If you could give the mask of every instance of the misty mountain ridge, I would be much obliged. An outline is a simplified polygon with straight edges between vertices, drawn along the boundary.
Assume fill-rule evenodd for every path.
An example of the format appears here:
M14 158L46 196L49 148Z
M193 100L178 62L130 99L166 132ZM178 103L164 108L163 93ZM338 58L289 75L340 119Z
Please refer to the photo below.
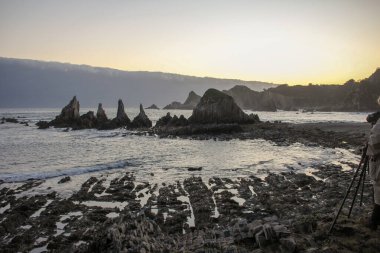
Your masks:
M7 58L0 57L0 107L60 107L68 101L66 100L76 94L80 100L83 107L94 107L101 101L105 107L115 107L118 98L122 98L128 106L136 106L141 103L147 105L156 104L160 106L166 105L170 101L178 100L184 101L190 90L202 95L209 88L215 88L221 90L230 88L236 85L244 85L258 91L277 86L276 84L256 81L245 81L234 79L224 79L208 77L199 77L159 72L137 71L125 71L108 68L53 62Z

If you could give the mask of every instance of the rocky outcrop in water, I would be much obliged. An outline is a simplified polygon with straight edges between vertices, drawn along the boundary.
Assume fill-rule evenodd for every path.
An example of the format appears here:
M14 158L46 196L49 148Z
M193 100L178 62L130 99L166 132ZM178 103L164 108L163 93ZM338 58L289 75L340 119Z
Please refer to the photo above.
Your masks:
M5 122L12 123L19 123L19 121L15 118L7 118L3 117L1 120L1 124L4 124Z
M65 121L70 120L75 120L79 118L80 116L79 112L80 108L80 106L79 102L76 97L75 95L71 101L70 101L68 105L63 108L60 115L58 117L63 120Z
M75 95L70 102L69 103L69 104L64 107L59 115L52 121L48 124L57 127L69 127L74 125L76 126L80 124L80 113L79 115L80 106L79 102L76 97Z
M43 121L39 121L36 125L41 129L45 129L51 126L59 128L72 128L73 130L95 128L101 130L107 130L114 129L122 127L137 128L148 128L152 126L152 123L146 115L141 105L140 106L140 114L131 122L129 118L125 112L123 101L119 98L118 105L117 115L113 120L109 120L103 108L101 103L99 103L97 112L95 117L94 111L90 111L83 115L79 116L79 103L75 96L66 107L63 108L61 114L59 115L53 120L49 122Z
M181 103L177 101L174 101L168 105L167 105L162 109L168 109L166 110L175 109L180 109L178 108L182 107L182 103Z
M157 105L153 104L152 105L146 108L147 109L152 109L159 110L160 109Z
M173 117L169 114L171 113L167 113L167 114L159 119L156 124L155 127L174 127L185 126L189 125L189 123L187 119L182 115L179 116L181 117L177 117L175 114Z
M232 97L222 92L215 89L208 89L205 93L196 107L194 108L192 116L188 119L191 124L215 124L236 123L240 124L255 123L259 122L258 116L253 114L248 115L242 111L240 107L237 105Z
M167 126L170 121L172 118L172 117L169 112L165 115L166 116L161 117L156 123L155 127L162 127Z
M131 122L129 118L125 112L123 101L120 98L118 101L118 105L117 116L112 121L116 123L119 127L128 126Z
M80 116L80 123L78 128L80 129L91 128L96 128L98 124L98 121L93 111L92 111L87 112L87 113Z
M201 96L200 96L193 91L191 91L188 95L188 96L184 103L185 106L188 106L193 108L200 102Z
M94 128L98 127L98 122L95 116L93 111L90 111L85 114L81 116L79 112L80 106L79 102L75 95L72 100L62 109L61 114L56 117L55 119L48 123L42 121L35 124L41 129L45 129L51 126L59 128L68 128L70 127L75 130L79 129Z
M164 109L174 109L189 110L194 109L197 104L198 104L201 98L199 95L198 95L193 91L191 91L183 104L179 102L175 101L168 105L163 108Z
M105 111L102 106L102 103L99 103L98 108L96 115L98 122L104 122L108 121L108 118L105 112Z
M133 128L148 128L152 127L152 123L150 119L146 115L144 110L142 104L140 104L140 112L133 120L130 126Z

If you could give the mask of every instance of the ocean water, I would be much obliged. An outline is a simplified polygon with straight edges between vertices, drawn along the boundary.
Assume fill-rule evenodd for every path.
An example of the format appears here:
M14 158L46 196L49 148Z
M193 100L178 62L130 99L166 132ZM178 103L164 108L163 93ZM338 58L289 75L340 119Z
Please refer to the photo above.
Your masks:
M206 179L214 176L233 177L239 177L253 174L265 176L269 172L279 172L287 170L304 171L321 164L337 164L349 169L347 163L357 163L359 158L349 150L307 146L297 143L290 146L278 146L271 142L262 140L233 140L229 141L173 139L162 139L155 136L137 136L126 130L120 129L107 131L83 130L65 132L61 129L38 130L34 125L38 120L51 120L59 113L60 109L0 109L0 117L14 117L20 120L29 122L29 128L20 124L6 123L0 125L0 179L8 183L19 182L32 178L39 179L49 179L40 189L44 189L52 185L56 186L56 182L63 176L69 175L75 178L70 184L65 185L67 191L72 190L92 175L105 175L114 177L127 171L133 171L139 181L162 182L172 182L183 179L191 175L201 176ZM364 122L367 113L310 113L288 112L259 112L260 119L267 121L280 120L284 122L300 123L309 122ZM161 110L146 110L147 114L154 124L159 118L169 112L177 115L182 114L186 117L191 116L191 111ZM138 112L137 108L127 109L128 117L133 118ZM106 109L107 114L112 118L116 113L116 108ZM201 167L201 171L188 171L189 167ZM81 109L85 112L89 109Z

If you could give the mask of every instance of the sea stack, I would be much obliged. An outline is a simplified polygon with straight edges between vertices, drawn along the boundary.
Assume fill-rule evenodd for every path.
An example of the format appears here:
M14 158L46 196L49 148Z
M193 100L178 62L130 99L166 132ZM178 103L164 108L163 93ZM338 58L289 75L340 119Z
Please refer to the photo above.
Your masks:
M73 125L78 125L80 121L80 116L79 112L80 106L79 102L76 97L77 96L74 96L68 105L67 105L62 109L60 114L53 120L49 123L50 126L59 127L70 127Z
M74 96L67 106L65 106L62 110L60 115L58 116L60 120L65 121L75 120L79 118L80 116L79 112L80 108L80 106L79 102L76 97L77 96Z
M184 103L183 104L179 102L175 101L168 105L163 108L164 109L175 109L190 110L194 109L199 102L201 98L202 97L198 95L193 91L191 91L188 95L188 96Z
M147 109L152 109L159 110L160 109L156 104L152 104L152 105L146 108Z
M199 102L200 102L201 96L200 96L193 91L191 91L188 95L187 99L186 100L183 105L187 108L192 109L194 109Z
M237 105L232 97L218 90L214 89L208 89L205 93L198 104L194 109L192 115L189 119L190 124L215 124L236 123L241 124L254 123L259 122L258 116L253 114L249 115L243 112L241 108Z
M120 98L118 101L118 107L117 114L116 118L113 119L114 123L115 121L119 127L124 126L126 126L130 124L131 122L126 113L125 113L123 101Z
M97 111L96 115L98 122L104 122L108 121L108 118L106 114L104 109L102 107L102 103L100 103L99 102Z
M136 128L148 128L152 127L152 123L150 119L146 115L144 110L142 104L140 104L140 112L133 120L131 124L131 127Z

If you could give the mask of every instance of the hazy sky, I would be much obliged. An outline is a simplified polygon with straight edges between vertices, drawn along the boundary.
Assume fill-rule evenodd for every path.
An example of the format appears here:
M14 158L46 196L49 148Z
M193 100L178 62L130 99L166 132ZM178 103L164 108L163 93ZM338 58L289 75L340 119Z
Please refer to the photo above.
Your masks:
M207 76L266 81L282 83L342 83L351 78L360 79L369 76L380 64L380 0L306 0L250 1L162 0L146 1L130 0L78 1L12 0L6 1L0 0L0 56L66 62L116 68L124 70L141 70L171 72L200 76Z

